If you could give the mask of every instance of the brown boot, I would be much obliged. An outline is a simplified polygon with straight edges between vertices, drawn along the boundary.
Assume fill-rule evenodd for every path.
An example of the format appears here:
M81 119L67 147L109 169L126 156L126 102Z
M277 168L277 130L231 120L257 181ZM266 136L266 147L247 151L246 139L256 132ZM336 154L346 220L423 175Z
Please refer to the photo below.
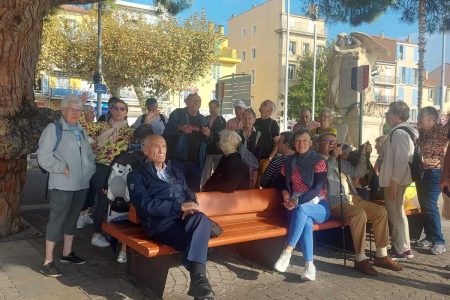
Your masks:
M359 262L354 261L354 268L358 271L364 274L371 276L376 276L378 275L378 271L375 270L370 263L368 259L366 259Z
M390 257L387 256L379 258L377 257L374 258L374 265L378 267L389 269L395 271L402 271L403 269L403 267L397 262L393 261Z

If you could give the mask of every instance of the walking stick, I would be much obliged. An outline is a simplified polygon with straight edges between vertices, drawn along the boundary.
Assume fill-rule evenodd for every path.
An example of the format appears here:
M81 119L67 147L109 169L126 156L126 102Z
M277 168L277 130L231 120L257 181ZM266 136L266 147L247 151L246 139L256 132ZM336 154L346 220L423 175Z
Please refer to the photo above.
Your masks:
M345 230L343 214L343 195L342 186L341 171L342 173L341 164L341 157L339 154L337 158L338 165L339 181L340 197L341 217L342 240L343 244L344 264L345 267L346 265L346 251L345 234Z

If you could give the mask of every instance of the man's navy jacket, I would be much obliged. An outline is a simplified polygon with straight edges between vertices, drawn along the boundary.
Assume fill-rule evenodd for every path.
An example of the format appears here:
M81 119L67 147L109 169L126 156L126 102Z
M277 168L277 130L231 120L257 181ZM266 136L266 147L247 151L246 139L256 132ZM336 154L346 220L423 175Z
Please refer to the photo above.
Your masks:
M170 183L163 180L158 177L154 163L146 161L144 165L137 169L132 171L127 177L127 182L130 195L130 201L136 209L138 215L141 219L142 226L146 232L150 237L156 233L163 231L174 222L179 222L181 215L181 204L188 201L196 201L196 195L188 187L185 181L184 175L177 169L172 167L170 161L167 162L167 171L170 176Z

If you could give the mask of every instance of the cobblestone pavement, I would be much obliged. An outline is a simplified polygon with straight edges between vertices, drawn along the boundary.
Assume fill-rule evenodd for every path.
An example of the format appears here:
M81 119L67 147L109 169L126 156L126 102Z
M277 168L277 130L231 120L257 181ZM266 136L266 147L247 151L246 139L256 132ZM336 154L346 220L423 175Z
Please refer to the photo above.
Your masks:
M445 270L444 266L450 264L450 251L440 256L433 256L420 251L415 251L415 259L404 263L405 271L397 272L379 269L381 275L369 278L361 275L352 269L353 263L348 261L348 266L344 268L342 254L324 247L316 247L315 252L315 262L318 272L316 282L303 282L300 278L303 268L303 259L300 253L296 252L286 273L282 274L262 269L224 250L213 250L208 261L208 275L218 299L354 299L363 297L369 299L450 299L450 270ZM48 210L43 195L45 177L36 170L30 170L23 198L23 218L32 226L27 229L32 234L22 234L19 239L0 240L0 299L155 299L145 294L125 277L125 266L115 262L115 256L110 249L93 248L90 244L90 238L92 231L90 227L77 231L74 247L78 255L87 259L89 263L79 266L58 264L65 275L57 279L47 278L39 274L38 270L44 254L44 236L35 232L45 232ZM170 270L165 293L167 299L190 299L186 295L190 276L183 267L175 267ZM446 239L450 241L450 221L443 221L443 227Z

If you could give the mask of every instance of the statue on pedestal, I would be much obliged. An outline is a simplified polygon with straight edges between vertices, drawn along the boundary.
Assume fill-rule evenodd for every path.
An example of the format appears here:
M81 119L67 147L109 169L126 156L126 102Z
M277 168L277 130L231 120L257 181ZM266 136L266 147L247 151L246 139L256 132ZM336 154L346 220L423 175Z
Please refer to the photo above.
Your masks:
M342 33L338 35L334 48L334 57L328 71L329 83L327 101L326 105L334 109L338 114L345 115L349 108L358 101L358 93L351 89L351 76L352 68L363 65L369 65L369 76L370 76L372 68L378 56L383 55L387 55L388 51L371 37L363 33L358 32L354 32L349 35ZM373 102L373 89L372 80L369 78L369 85L365 92L365 103Z

